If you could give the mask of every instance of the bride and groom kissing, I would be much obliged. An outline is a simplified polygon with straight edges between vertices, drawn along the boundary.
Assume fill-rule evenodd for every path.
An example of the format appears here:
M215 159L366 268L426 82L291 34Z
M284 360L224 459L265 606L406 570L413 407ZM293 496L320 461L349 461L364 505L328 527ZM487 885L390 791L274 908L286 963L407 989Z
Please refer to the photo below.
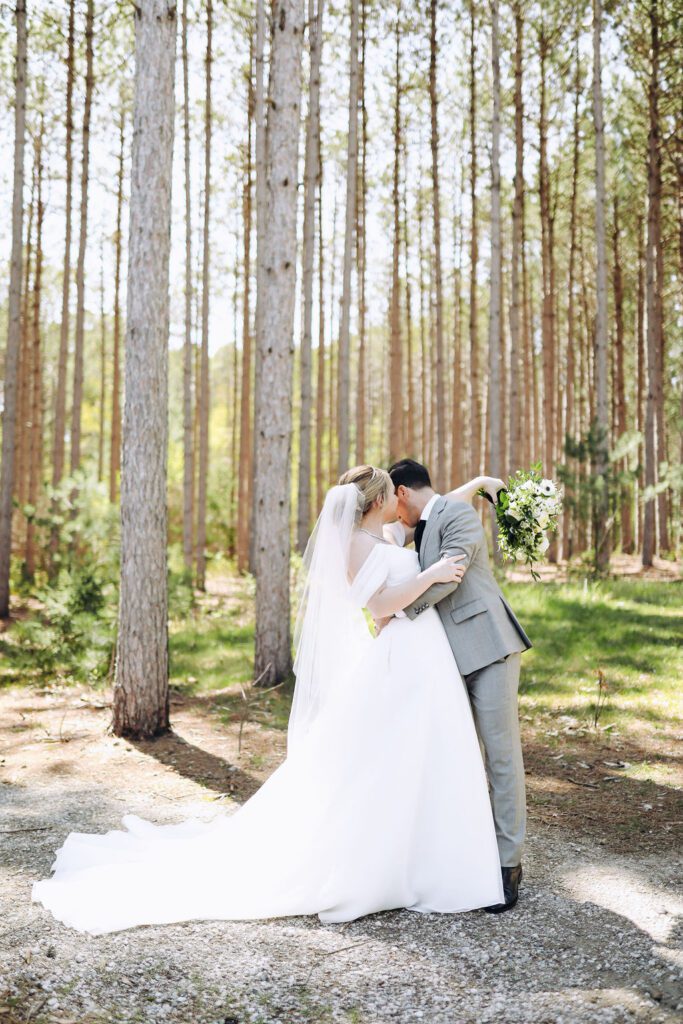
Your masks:
M485 534L471 500L482 486L494 498L503 481L481 476L442 496L434 492L427 468L406 458L388 470L363 465L347 471L329 491L303 558L303 586L295 624L295 689L288 727L287 758L254 795L234 813L222 813L207 823L196 818L161 826L127 813L121 821L127 830L98 834L70 833L57 853L52 876L33 883L32 897L61 921L81 931L100 934L140 925L202 919L248 919L317 914L322 922L339 922L390 909L451 913L480 909L499 914L517 904L526 816L524 773L517 708L520 655L531 643L504 598L490 568ZM376 620L374 636L368 627L367 612Z

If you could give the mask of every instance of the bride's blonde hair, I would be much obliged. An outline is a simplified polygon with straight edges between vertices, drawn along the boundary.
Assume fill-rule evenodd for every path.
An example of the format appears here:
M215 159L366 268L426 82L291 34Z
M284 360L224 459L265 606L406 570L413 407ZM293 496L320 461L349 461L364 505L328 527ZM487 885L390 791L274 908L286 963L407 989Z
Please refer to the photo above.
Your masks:
M368 513L375 501L381 498L387 501L395 489L390 476L386 471L367 465L362 465L350 469L343 473L338 482L340 485L354 483L360 492L359 513L361 517Z

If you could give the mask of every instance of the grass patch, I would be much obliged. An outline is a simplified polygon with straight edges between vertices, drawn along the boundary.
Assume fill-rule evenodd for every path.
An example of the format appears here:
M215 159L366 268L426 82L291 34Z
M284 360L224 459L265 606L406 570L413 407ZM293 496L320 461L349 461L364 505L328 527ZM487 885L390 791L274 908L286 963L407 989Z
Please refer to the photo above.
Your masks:
M614 580L565 584L506 584L506 595L530 635L534 647L524 655L520 690L522 712L547 714L552 717L567 716L586 726L593 726L598 700L598 670L602 670L607 688L602 709L598 709L598 725L625 728L637 722L646 722L656 729L666 729L683 719L680 681L683 676L683 588L677 583L667 583Z

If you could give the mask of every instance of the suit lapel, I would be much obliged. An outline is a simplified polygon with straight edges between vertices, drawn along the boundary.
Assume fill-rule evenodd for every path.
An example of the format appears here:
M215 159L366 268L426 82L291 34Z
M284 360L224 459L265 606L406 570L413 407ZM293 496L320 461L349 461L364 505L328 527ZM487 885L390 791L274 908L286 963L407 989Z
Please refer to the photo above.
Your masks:
M439 516L447 504L447 499L441 496L434 504L428 518L422 538L420 548L420 562L423 569L425 565L424 559L426 554L427 546L430 536L434 529Z

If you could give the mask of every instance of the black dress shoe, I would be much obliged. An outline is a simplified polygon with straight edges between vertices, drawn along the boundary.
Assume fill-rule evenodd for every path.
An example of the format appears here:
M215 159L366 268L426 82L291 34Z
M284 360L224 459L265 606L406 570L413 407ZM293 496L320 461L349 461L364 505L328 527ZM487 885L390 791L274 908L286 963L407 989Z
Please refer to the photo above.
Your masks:
M501 913L511 909L515 906L518 900L518 890L523 874L521 864L514 867L502 867L502 877L505 900L505 902L496 904L482 908L489 913Z

